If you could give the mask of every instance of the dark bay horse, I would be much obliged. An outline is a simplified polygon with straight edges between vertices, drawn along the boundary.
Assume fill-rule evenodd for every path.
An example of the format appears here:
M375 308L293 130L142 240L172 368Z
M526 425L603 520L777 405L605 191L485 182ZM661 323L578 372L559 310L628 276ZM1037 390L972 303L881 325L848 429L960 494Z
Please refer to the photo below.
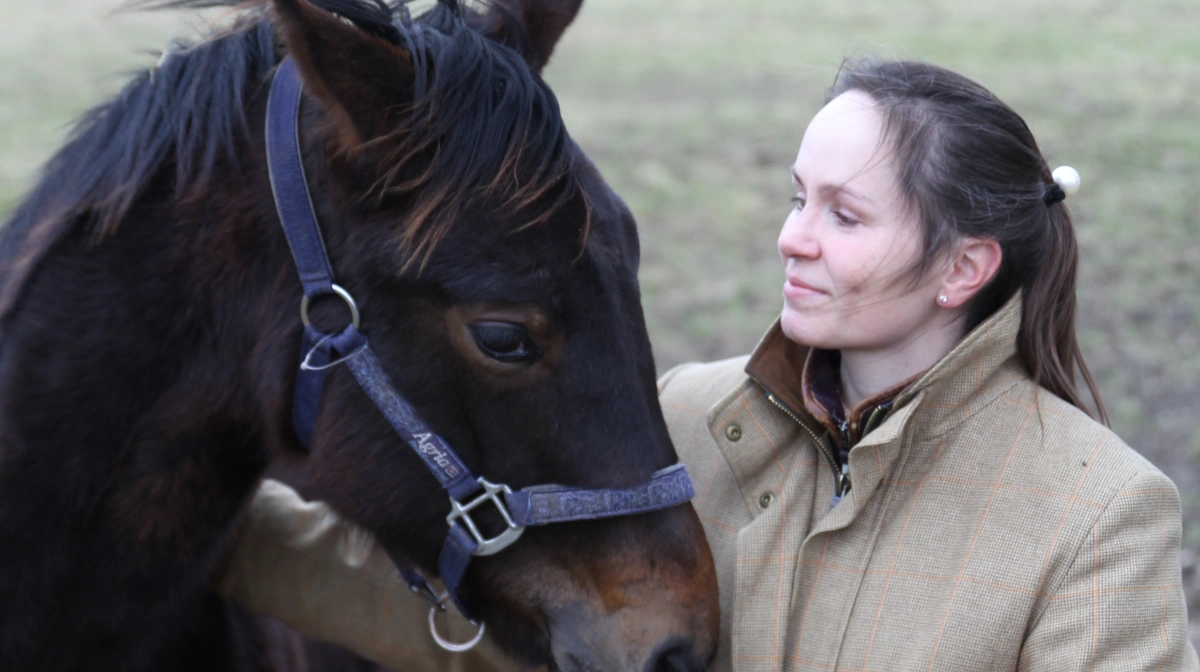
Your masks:
M263 130L271 80L286 55L304 83L298 139L312 202L337 281L357 299L374 353L389 379L474 472L517 488L553 482L583 488L619 488L642 482L677 460L660 412L636 277L638 246L633 217L566 133L554 97L538 75L579 6L579 0L501 0L479 11L444 0L416 19L377 0L273 0L248 7L232 26L198 44L177 50L85 118L10 220L0 241L0 669L25 671L264 670L269 666L236 609L213 598L207 587L258 483L272 462L302 463L314 494L373 533L392 556L434 574L451 504L443 489L343 365L329 368L307 453L292 428L292 394L302 353L297 273L272 195ZM459 594L503 647L524 662L566 671L699 670L714 651L718 618L715 573L698 519L689 505L650 513L529 528L511 548L471 563ZM332 331L348 320L341 302L315 301L311 320ZM206 7L212 0L158 3Z

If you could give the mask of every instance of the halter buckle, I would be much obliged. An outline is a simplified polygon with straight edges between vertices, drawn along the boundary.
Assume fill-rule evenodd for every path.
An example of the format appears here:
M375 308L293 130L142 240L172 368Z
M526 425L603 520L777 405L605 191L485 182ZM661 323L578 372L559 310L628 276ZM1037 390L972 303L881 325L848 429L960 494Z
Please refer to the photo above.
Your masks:
M501 496L513 493L507 485L494 484L481 477L476 480L485 491L465 505L450 497L452 509L446 520L452 528L460 518L478 546L471 554L475 556L486 556L498 553L512 544L523 534L525 527L516 523ZM507 527L505 531L493 538L485 538L480 531L470 515L471 511L488 502L492 503L499 511Z

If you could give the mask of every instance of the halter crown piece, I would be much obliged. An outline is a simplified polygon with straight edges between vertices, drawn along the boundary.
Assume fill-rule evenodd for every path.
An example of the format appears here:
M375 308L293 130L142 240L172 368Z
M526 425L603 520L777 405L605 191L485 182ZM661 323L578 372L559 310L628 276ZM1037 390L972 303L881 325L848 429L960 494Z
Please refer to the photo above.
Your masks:
M431 631L438 644L449 651L469 651L482 637L483 625L474 640L462 645L448 643L438 635L432 617L451 600L467 615L458 591L472 557L499 553L520 538L526 526L617 517L661 510L684 504L694 496L694 487L682 463L655 472L647 482L621 488L587 489L545 484L517 490L476 476L444 439L432 430L392 384L360 328L359 308L349 292L335 283L304 175L299 138L299 113L303 86L294 61L289 56L279 65L272 82L267 108L266 139L269 172L276 207L302 283L301 317L304 327L300 361L293 398L293 426L297 437L306 450L311 449L314 427L325 377L330 369L343 363L399 436L415 452L449 495L448 531L438 561L438 571L448 591L439 595L414 569L399 567L410 588L434 604L430 614ZM350 307L352 322L339 333L323 333L308 321L308 302L325 295L336 295ZM496 537L486 538L471 517L472 510L489 505L496 507L507 528Z

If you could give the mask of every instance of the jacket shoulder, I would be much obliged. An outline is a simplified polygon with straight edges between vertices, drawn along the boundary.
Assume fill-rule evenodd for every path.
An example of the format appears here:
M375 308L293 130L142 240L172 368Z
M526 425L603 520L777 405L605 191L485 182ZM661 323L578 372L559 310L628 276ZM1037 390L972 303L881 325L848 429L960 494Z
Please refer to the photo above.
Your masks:
M1041 450L1046 454L1062 451L1071 462L1077 460L1081 469L1091 468L1088 480L1104 494L1114 494L1131 481L1140 478L1170 483L1169 479L1154 465L1109 428L1090 417L1087 413L1043 388L1037 387L1030 381L1027 385L1029 394L1036 400L1035 414L1031 421L1036 424L1041 440Z
M660 402L665 408L670 407L703 414L735 388L750 380L744 370L750 355L741 356L707 363L687 363L676 366L664 373L658 380L658 390Z
M920 429L926 439L950 434L956 443L969 447L967 451L947 451L948 468L964 470L982 482L1002 468L1007 481L1042 491L1063 492L1072 497L1086 496L1088 500L1098 505L1105 503L1132 479L1142 474L1166 480L1159 470L1112 431L1075 406L1052 393L1022 374L1008 383L957 407L965 417L956 424L933 423Z
M1157 669L1196 670L1197 658L1187 636L1187 609L1180 580L1179 557L1182 535L1181 501L1177 488L1168 477L1114 433L1075 406L1041 389L1037 409L1044 419L1040 449L1046 453L1064 452L1059 477L1071 497L1060 503L1052 521L1059 534L1045 560L1043 590L1032 617L1029 637L1022 649L1031 669L1062 669L1071 661L1089 657L1095 670ZM1032 511L1025 523L1040 515Z
M994 483L1006 493L1006 522L1054 548L1047 559L1045 546L1033 544L1048 570L1047 583L1052 586L1053 575L1067 566L1102 516L1127 506L1163 509L1163 525L1179 526L1178 494L1174 485L1163 473L1109 429L1076 407L1026 378L1014 385L964 423L953 439L967 450L947 451L951 475L982 483ZM979 506L986 506L989 488L978 491Z

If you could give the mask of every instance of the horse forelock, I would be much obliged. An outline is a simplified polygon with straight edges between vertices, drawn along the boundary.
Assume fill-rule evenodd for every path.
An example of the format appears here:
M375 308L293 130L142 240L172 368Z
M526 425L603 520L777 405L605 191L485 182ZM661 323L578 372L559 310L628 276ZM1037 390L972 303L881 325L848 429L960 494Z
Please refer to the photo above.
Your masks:
M486 37L463 16L453 2L438 5L414 22L396 22L400 43L416 56L415 100L402 107L399 124L387 134L368 143L382 158L371 192L379 196L408 195L415 199L412 215L398 227L398 241L411 265L424 266L452 227L473 225L468 213L486 211L492 224L500 223L516 231L546 223L573 198L588 198L579 178L576 158L581 154L566 131L554 93L530 68L517 50ZM585 217L580 224L580 245L585 243L591 218ZM511 45L520 34L502 36Z

